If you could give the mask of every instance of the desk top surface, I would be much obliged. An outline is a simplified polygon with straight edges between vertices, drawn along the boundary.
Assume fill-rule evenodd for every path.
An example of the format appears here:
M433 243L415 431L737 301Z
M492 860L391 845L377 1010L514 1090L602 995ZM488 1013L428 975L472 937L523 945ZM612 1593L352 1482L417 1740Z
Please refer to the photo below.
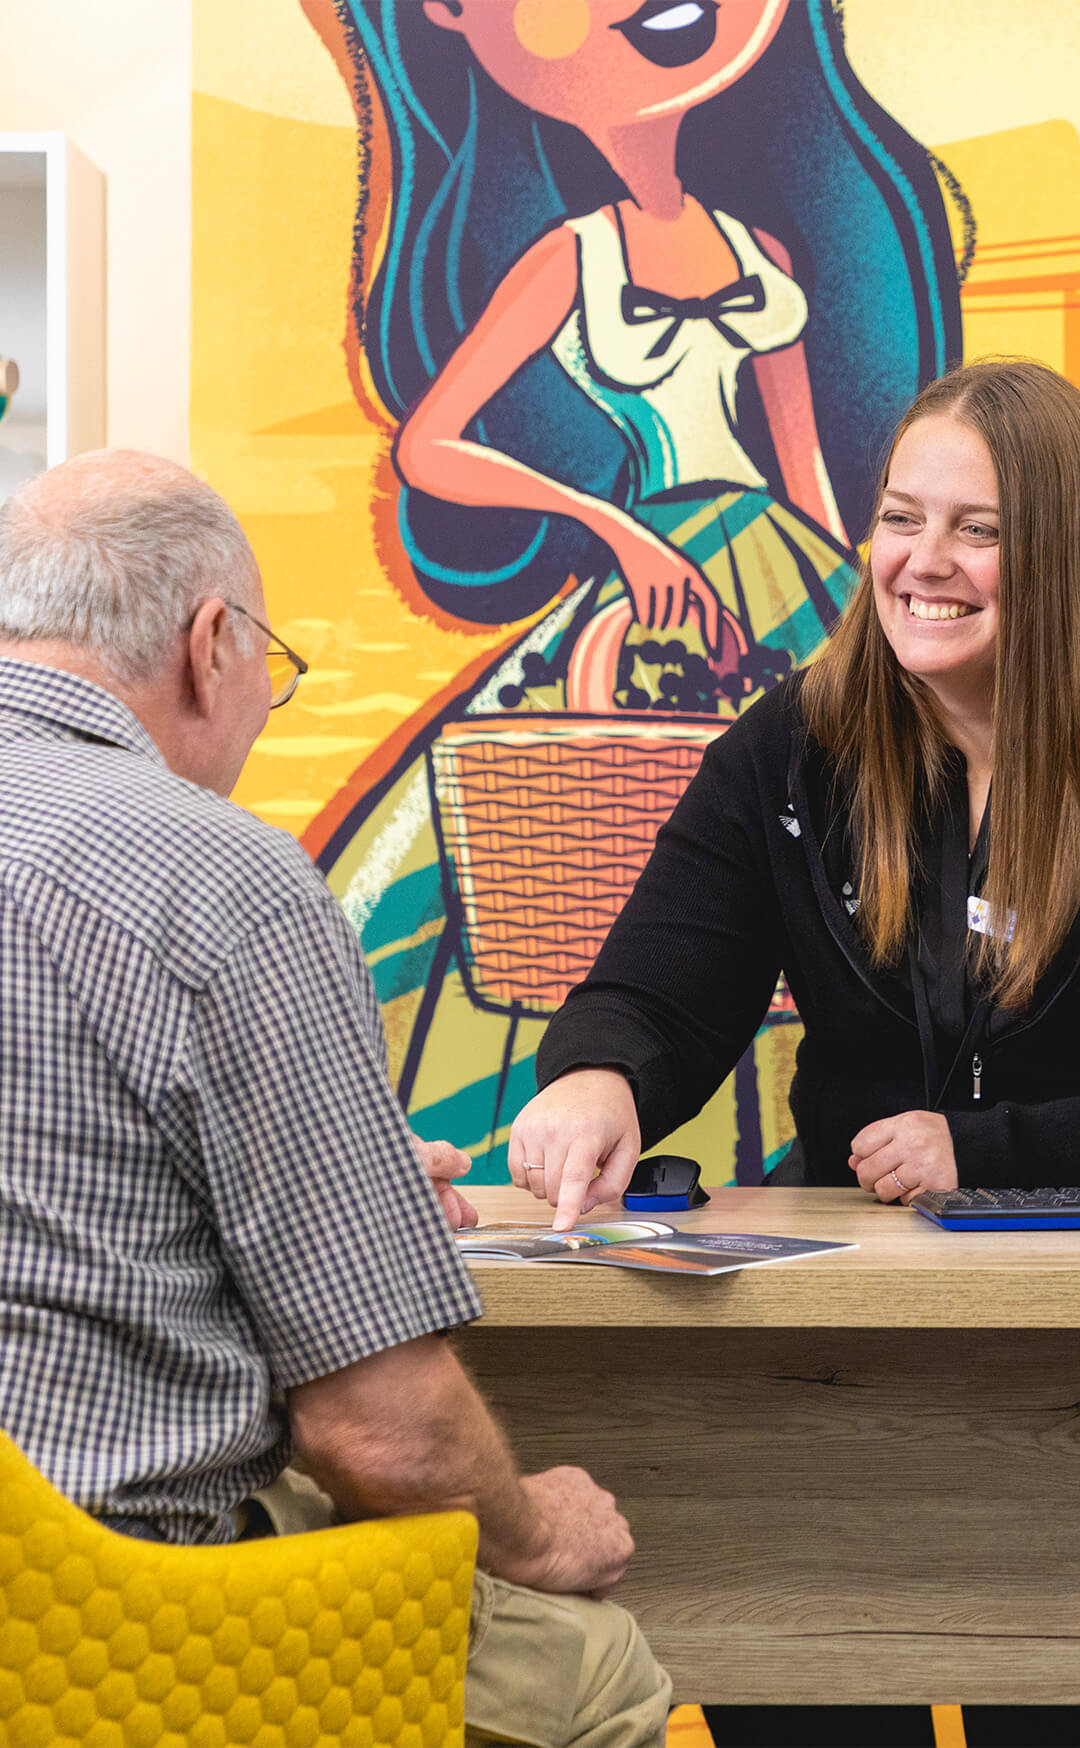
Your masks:
M754 1188L711 1189L711 1203L693 1213L651 1216L684 1230L774 1234L858 1244L859 1249L750 1268L717 1277L673 1279L635 1271L577 1265L477 1263L474 1274L484 1298L486 1326L763 1327L1080 1327L1080 1230L964 1234L944 1231L910 1209L879 1204L858 1189ZM551 1210L512 1187L467 1189L483 1221L550 1222ZM632 1218L617 1203L595 1210L590 1220Z

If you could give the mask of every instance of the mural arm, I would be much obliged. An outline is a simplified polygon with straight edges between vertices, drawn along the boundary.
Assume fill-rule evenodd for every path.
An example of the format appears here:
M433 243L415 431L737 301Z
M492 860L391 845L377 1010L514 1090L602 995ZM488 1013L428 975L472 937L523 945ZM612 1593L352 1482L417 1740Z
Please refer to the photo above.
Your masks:
M804 345L801 340L774 352L757 356L754 360L755 376L785 487L791 502L846 546L849 542L824 461L816 421ZM754 234L762 249L787 275L793 268L789 252L773 237L756 229Z
M721 634L720 603L713 587L697 567L619 507L560 482L491 447L463 437L471 421L520 368L551 342L572 313L578 294L577 239L570 230L562 226L536 242L508 273L482 315L404 422L395 443L394 464L405 483L431 495L461 505L524 509L574 518L609 547L628 588L637 618L649 626L683 624L691 608L699 613L707 645L716 649Z

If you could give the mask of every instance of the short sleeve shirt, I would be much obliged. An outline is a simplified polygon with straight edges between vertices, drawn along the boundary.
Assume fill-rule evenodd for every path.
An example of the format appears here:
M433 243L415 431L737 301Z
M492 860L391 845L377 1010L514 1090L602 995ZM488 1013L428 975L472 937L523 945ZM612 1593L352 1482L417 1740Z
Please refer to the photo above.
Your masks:
M42 665L0 659L0 1423L59 1489L96 1515L144 1516L170 1541L229 1540L236 1504L278 1474L290 1454L283 1392L390 1346L470 1320L481 1309L386 1076L385 1040L370 978L347 920L295 840L173 773L133 713L102 687Z

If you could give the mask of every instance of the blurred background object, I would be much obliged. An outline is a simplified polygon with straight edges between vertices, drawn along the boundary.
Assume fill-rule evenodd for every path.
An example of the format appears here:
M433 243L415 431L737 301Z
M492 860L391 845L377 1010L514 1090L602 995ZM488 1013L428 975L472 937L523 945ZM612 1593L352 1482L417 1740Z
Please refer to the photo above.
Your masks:
M11 398L17 390L19 382L19 373L17 364L12 360L0 356L0 419L4 416Z
M0 502L25 479L74 454L103 446L106 440L105 349L105 183L101 172L60 131L0 132L0 307L7 358L0 357Z

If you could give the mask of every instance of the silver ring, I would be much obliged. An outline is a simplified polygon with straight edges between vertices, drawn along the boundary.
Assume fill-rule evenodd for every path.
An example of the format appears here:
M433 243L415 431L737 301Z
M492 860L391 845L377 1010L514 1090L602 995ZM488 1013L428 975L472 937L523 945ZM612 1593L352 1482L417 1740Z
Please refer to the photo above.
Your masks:
M890 1175L900 1191L906 1193L908 1187L900 1180L896 1170L892 1168Z
M541 1173L545 1169L543 1165L536 1165L524 1163L523 1168L526 1172L541 1171Z

